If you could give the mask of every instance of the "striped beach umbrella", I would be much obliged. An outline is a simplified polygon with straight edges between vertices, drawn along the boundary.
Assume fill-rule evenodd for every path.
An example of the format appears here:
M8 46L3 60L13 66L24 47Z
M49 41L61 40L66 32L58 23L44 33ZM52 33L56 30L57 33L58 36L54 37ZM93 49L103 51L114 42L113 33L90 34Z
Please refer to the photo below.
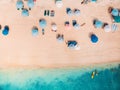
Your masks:
M34 7L34 0L28 0L27 4L29 8L30 9Z
M95 25L96 28L102 28L103 26L103 22L102 22L98 20L96 20L94 25Z
M21 9L25 6L24 5L22 0L18 0L16 3L16 4L17 9Z
M36 28L35 26L32 30L32 34L33 36L37 36L39 34L37 26Z
M112 15L114 16L118 16L119 12L119 10L117 9L113 9L111 12Z
M97 43L98 41L98 37L94 34L93 34L90 36L91 40L92 43Z
M22 12L22 16L26 16L24 17L29 16L29 11L27 9L23 9Z
M9 27L7 26L5 26L3 31L2 32L3 35L6 36L9 34Z
M46 27L47 25L47 24L46 20L42 19L40 21L39 19L39 24L42 29Z

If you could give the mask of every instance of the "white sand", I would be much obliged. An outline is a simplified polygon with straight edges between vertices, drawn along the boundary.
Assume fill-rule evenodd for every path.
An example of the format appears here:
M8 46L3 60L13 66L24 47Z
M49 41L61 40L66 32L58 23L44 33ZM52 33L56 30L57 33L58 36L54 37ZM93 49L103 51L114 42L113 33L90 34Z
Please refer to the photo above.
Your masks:
M79 0L63 0L64 4L62 8L58 9L54 3L54 0L37 0L36 5L30 12L30 16L28 17L22 17L21 15L21 11L16 10L16 0L9 0L5 2L6 1L2 0L0 2L1 13L0 11L0 23L4 28L4 25L9 25L10 29L10 34L7 36L3 36L1 32L3 31L0 31L0 66L1 68L10 67L33 67L31 66L38 67L53 67L74 66L80 66L104 63L116 62L120 62L120 30L117 31L113 33L111 32L107 33L105 32L101 29L95 29L92 23L92 21L96 18L104 22L111 24L111 20L110 16L107 11L109 6L112 6L116 8L120 8L120 1L116 0L104 0L101 1L96 4L95 3L91 3L86 5L81 5ZM67 48L65 42L61 44L57 42L56 37L57 33L59 33L64 34L65 40L75 40L79 42L81 49L78 51L70 50ZM80 17L74 16L70 17L65 13L66 9L66 7L70 7L72 9L76 8L80 9L81 13ZM38 24L38 22L40 18L44 18L47 20L47 28L45 28L45 34L43 37L41 33L41 29ZM90 31L96 34L99 38L99 42L97 44L93 44L90 42L89 35ZM72 27L72 20L78 20L76 21L80 24L85 23L87 24L82 27L81 26L81 30L77 31ZM38 37L32 37L31 30L33 26L38 26L39 28L40 33ZM55 10L55 16L54 18L46 16L45 18L44 14L44 9L49 10ZM56 23L58 27L58 31L56 33L51 31L51 23L52 23L54 22ZM71 30L66 30L64 26L64 21L69 21L71 26ZM120 29L120 24L118 24L118 25ZM26 4L25 7L27 7Z

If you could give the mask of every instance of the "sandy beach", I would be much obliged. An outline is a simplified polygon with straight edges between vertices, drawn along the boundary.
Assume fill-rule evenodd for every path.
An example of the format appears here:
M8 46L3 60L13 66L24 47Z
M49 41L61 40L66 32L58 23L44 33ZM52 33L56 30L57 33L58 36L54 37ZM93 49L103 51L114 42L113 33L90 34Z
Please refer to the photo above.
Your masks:
M2 29L6 25L8 25L10 29L10 32L8 36L3 36L1 32L3 31L1 30L0 33L0 68L13 67L65 67L84 66L96 64L110 63L115 62L120 62L120 24L118 24L118 29L115 33L111 32L106 33L103 29L96 29L93 25L93 20L97 18L98 19L102 21L107 23L112 24L112 21L109 13L108 12L108 8L111 6L115 8L119 8L120 10L120 1L118 0L101 0L96 3L90 3L81 5L81 4L80 0L63 0L63 7L61 8L57 8L55 4L54 0L38 0L35 2L35 6L30 12L30 16L26 17L21 16L21 12L20 11L16 9L16 1L18 0L0 0L0 6L1 10L0 15L0 24L2 25ZM64 34L65 41L70 40L77 40L80 46L80 50L77 51L68 49L65 43L58 43L56 39L56 34L59 34L57 33ZM66 13L66 8L69 7L72 9L78 8L81 12L80 16L75 16L69 17ZM40 19L43 18L47 21L47 26L45 29L45 35L42 35L41 30L42 30L39 26L39 19ZM89 33L92 33L91 32L95 33L99 38L99 42L97 44L93 44L90 42ZM75 30L72 26L72 20L76 20L80 24L87 23L82 27L79 29L81 30ZM48 17L44 16L44 10L54 10L55 12L55 17ZM39 30L39 34L37 37L33 37L31 33L31 30L33 26L37 26ZM56 32L52 32L51 29L51 23L56 23L58 27L58 31ZM71 26L71 30L67 30L64 25L65 21L69 21ZM27 8L26 1L25 3L25 7Z

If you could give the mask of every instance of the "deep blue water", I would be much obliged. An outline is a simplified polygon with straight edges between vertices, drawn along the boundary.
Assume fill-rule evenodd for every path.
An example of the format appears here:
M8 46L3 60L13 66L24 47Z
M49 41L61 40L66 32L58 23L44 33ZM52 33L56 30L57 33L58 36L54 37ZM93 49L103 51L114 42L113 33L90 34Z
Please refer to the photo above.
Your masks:
M26 69L21 69L13 70L15 69L5 70L0 70L0 90L120 90L120 64L119 67L111 68L110 69L98 70L98 75L94 77L94 79L91 78L91 73L94 69L89 70L84 68L82 69L76 68L70 69L30 69L32 70Z

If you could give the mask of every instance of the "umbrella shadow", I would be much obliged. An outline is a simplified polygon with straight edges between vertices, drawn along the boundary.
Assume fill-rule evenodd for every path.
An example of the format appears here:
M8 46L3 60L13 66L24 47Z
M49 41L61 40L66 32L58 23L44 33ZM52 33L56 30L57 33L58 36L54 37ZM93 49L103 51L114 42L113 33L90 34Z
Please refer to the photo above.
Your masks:
M73 12L77 11L81 11L79 9L75 8L73 11Z
M69 21L67 21L63 24L65 25L68 24L69 25L70 24Z
M64 35L62 34L57 34L56 37L57 38L61 37L64 38Z
M72 20L72 24L73 26L77 24L77 21L76 20Z
M0 25L0 31L2 29L2 25Z
M38 30L38 27L37 26L33 26L32 29L32 30L36 29L34 30Z
M96 35L92 32L91 31L88 35L88 36L90 39L92 35Z
M46 19L42 18L38 20L40 21L39 22L43 21L44 20Z
M56 23L52 22L51 25L56 25Z
M66 8L66 12L67 14L70 10L71 12L71 8Z
M9 30L9 26L7 24L6 26L5 24L4 29Z
M22 10L26 10L28 12L30 11L26 8L22 8Z
M104 28L107 24L108 26L108 23L104 23L102 28Z
M95 23L98 19L95 18L93 21L93 25L95 25Z
M108 12L110 15L111 21L114 22L113 18L114 18L112 14L111 13L113 9L114 8L110 6L109 8L108 6Z
M108 13L111 13L113 9L113 7L108 7Z

